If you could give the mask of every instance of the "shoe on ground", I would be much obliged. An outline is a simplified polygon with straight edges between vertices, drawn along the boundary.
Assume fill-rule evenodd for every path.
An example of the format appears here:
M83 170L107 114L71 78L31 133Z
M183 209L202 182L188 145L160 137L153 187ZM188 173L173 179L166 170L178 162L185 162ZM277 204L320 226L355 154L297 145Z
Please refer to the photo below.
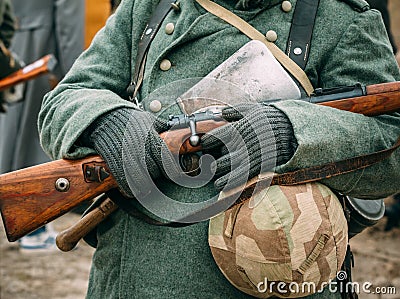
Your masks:
M56 244L56 239L57 233L52 230L47 230L32 236L28 235L21 238L19 242L19 248L21 252L30 253L36 253L36 252L40 253L53 252L58 251Z

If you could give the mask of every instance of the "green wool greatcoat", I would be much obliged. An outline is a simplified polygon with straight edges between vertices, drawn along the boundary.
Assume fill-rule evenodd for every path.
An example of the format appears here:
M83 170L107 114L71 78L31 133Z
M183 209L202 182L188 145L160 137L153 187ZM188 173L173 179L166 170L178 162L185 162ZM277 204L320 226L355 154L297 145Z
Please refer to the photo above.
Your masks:
M87 298L246 298L250 297L233 288L215 265L207 244L207 221L183 228L153 227L120 211L98 227L98 246L94 255ZM89 49L81 55L63 81L45 97L39 117L39 127L43 148L54 158L79 158L94 152L90 149L79 146L76 142L83 131L99 116L119 107L135 107L121 97L132 78L138 42L157 0L124 0L102 30L98 33ZM398 80L400 76L379 12L369 9L365 1L320 0L306 72L314 87L331 87L356 83L369 84ZM153 42L147 57L144 81L140 95L147 110L146 96L155 90L177 80L204 76L250 40L235 28L205 11L193 0L180 0L180 11L171 11L167 16ZM400 114L396 113L373 118L293 100L273 104L287 115L293 126L299 147L292 159L276 171L281 172L329 162L384 149L394 144L400 133ZM389 159L367 169L324 181L329 187L347 194L364 198L380 198L399 191L400 171L400 151L396 151ZM294 10L286 12L281 9L281 1L263 0L257 8L245 9L236 6L237 0L216 0L264 33L271 29L277 32L276 46L285 49ZM191 190L170 186L169 195L191 201ZM173 66L167 71L160 70L160 62L167 58ZM309 298L339 298L340 295L327 292ZM172 34L166 34L164 28L167 23L173 23L175 28ZM160 98L163 106L171 104ZM297 0L290 0L294 8Z

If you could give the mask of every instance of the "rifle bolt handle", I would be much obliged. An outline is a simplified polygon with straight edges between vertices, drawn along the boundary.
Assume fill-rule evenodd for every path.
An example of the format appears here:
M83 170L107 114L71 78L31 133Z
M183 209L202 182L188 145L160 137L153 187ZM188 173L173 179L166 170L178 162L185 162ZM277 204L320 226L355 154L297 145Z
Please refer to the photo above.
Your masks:
M197 135L192 135L191 137L190 135L189 142L192 147L194 147L199 146L200 144L200 137Z

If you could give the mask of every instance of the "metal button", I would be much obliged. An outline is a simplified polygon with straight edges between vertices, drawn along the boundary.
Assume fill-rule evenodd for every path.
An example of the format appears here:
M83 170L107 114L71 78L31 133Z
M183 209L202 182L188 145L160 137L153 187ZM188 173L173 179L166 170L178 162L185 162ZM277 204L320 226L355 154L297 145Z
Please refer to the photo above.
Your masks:
M299 55L302 54L302 49L299 47L295 47L297 48L294 48L293 52L295 55Z
M174 31L175 26L174 25L173 23L170 23L166 24L165 28L165 32L166 34L171 35Z
M178 11L180 10L180 2L178 1L171 3L171 8L172 6L173 10Z
M171 67L172 66L171 62L167 59L163 59L160 64L160 69L164 71L168 71Z
M150 110L155 113L159 112L161 110L162 106L161 102L157 100L154 100L150 102L149 107Z
M145 35L149 35L153 30L152 28L148 28L145 32Z
M265 35L267 40L271 42L275 42L277 39L277 33L273 30L269 30Z
M285 0L285 1L282 2L281 7L284 12L290 12L292 8L292 5L290 1Z

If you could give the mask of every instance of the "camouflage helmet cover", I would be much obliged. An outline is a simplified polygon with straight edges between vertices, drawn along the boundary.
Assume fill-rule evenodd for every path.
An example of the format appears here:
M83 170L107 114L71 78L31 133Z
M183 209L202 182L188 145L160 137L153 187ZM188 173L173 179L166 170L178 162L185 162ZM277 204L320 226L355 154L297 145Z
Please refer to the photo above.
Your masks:
M333 192L325 186L319 183L310 183L296 186L272 186L266 189L260 190L253 196L257 203L254 207L250 207L249 201L234 207L212 218L209 225L209 244L215 261L226 278L236 287L246 293L259 298L267 298L274 296L289 298L303 297L317 291L336 276L342 265L347 250L347 224L341 204Z

